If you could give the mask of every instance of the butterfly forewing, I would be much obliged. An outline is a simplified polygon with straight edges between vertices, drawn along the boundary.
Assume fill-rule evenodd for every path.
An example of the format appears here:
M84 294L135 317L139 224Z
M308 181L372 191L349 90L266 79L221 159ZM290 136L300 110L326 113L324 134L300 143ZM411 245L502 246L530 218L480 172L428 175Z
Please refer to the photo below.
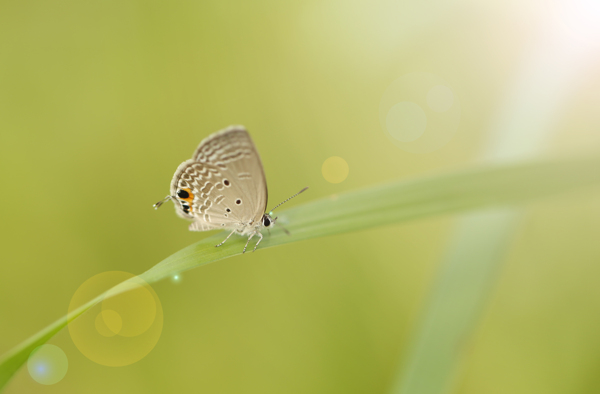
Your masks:
M211 135L202 141L191 159L181 164L176 172L171 185L171 195L185 198L179 198L179 204L175 204L178 214L185 218L194 220L189 230L202 231L223 228L235 228L257 223L265 212L267 201L267 186L261 161L257 151L247 131L242 126L234 126Z

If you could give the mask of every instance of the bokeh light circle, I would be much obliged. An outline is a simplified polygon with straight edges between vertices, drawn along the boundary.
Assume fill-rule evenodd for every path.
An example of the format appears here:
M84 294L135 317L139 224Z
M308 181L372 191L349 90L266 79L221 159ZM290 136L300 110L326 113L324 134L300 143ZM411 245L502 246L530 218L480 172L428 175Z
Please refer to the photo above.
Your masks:
M28 370L31 377L40 384L49 385L55 384L62 380L66 374L68 369L68 360L66 355L62 349L54 345L45 344L35 348L30 354L27 363Z
M426 129L427 119L425 113L420 106L412 102L406 102L404 101L396 104L389 110L386 119L386 127L391 136L402 142L410 142L415 140L422 136Z
M68 328L72 339L77 348L89 359L99 364L109 366L122 366L131 364L143 358L154 348L162 332L163 316L160 300L150 285L140 278L130 273L118 271L111 271L99 274L89 279L80 286L73 296L69 306L69 313L106 291L100 302L78 318L69 323Z
M391 83L382 95L379 107L379 117L381 125L386 135L394 144L403 150L413 153L426 153L434 151L446 145L453 137L459 125L461 110L458 98L450 86L440 77L431 73L416 72L405 75Z
M122 319L120 315L116 312L111 310L103 310L97 314L95 321L95 326L97 331L102 335L106 337L110 337L116 335L121 331L122 325Z
M451 89L446 86L442 85L436 85L429 90L427 94L426 99L428 105L433 111L438 112L444 112L449 110L452 106L454 102L454 95Z
M335 184L343 182L347 177L349 173L349 167L347 163L343 158L336 156L332 156L325 160L322 166L322 174L325 179L329 182Z

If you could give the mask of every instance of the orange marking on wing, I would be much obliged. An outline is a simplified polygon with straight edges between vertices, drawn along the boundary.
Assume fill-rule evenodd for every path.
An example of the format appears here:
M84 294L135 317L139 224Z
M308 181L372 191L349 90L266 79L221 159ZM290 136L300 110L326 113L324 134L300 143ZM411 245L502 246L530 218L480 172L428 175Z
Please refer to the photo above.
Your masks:
M182 200L187 201L191 204L194 198L194 194L192 193L190 189L186 188L180 189L186 191L189 195L186 199L180 198Z
M184 188L180 189L183 190L187 192L188 193L188 197L186 198L177 197L181 200L188 202L189 208L190 206L189 213L192 214L193 214L193 210L194 211L192 203L194 198L194 194L192 192L189 188Z

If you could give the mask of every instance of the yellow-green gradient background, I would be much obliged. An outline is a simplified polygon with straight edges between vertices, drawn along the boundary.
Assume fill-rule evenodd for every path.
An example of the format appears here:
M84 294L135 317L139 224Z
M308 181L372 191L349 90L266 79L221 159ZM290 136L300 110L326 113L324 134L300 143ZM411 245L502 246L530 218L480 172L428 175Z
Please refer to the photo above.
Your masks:
M176 217L170 205L154 212L151 205L166 195L175 167L190 156L202 137L233 123L247 126L261 154L269 186L270 203L276 204L306 185L311 188L290 205L395 179L477 164L499 111L519 84L526 58L535 57L537 45L560 37L582 47L575 75L548 124L551 134L542 150L546 156L571 154L600 147L600 39L570 34L554 1L391 1L387 0L251 1L22 0L0 2L0 173L1 177L0 354L65 314L72 296L84 280L106 271L140 272L208 234L188 232L186 222ZM22 367L4 393L100 393L323 394L386 393L407 353L410 336L449 241L456 217L445 217L308 241L239 256L184 273L179 282L163 281L154 285L164 312L164 329L156 347L142 360L126 367L107 367L93 363L78 351L65 328L49 342L63 349L70 363L65 379L50 387L37 384ZM466 338L468 351L454 392L463 394L600 393L600 241L600 194L596 192L560 197L528 205L500 270L497 285L473 337ZM411 72L427 72L445 79L461 103L461 121L452 141L431 153L407 153L390 142L379 122L380 97L393 81ZM321 174L324 161L335 155L348 162L349 176L339 184L328 183ZM527 134L528 111L519 114ZM532 97L548 98L543 86ZM558 52L548 63L566 59Z

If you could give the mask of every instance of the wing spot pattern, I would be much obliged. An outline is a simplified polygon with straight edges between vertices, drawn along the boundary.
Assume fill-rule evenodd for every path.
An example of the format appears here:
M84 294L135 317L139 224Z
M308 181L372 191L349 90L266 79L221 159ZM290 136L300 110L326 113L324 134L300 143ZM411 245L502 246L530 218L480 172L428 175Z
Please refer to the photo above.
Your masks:
M233 206L249 205L254 206L256 202L263 203L267 195L262 196L256 201L250 196L243 196L250 199L243 204L242 198L229 198L225 203L224 188L236 188L241 185L233 185L235 177L243 182L244 186L254 186L245 180L255 180L262 184L263 180L262 171L255 147L247 132L242 128L229 128L208 137L200 144L192 158L192 162L183 170L178 183L183 187L186 186L194 192L193 206L195 215L202 227L210 227L220 226L225 222L225 226L234 219L244 225L253 222L244 212L244 218L236 216L242 212L234 212L226 205ZM215 223L211 223L211 215L218 218ZM258 167L259 172L253 171ZM224 176L230 178L225 180ZM208 226L203 223L210 223Z
M206 182L203 188L200 190L202 194L209 195L212 190L214 187L214 185L212 183L208 182Z

